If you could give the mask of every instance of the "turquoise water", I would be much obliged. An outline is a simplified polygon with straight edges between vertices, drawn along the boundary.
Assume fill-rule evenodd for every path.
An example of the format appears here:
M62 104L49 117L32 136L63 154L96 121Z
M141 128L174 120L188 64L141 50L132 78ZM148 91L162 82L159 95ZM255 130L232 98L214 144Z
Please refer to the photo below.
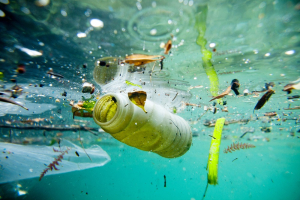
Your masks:
M291 94L282 91L284 86L298 79L300 74L299 59L300 42L299 15L300 5L298 1L184 1L83 1L2 1L0 3L0 22L0 73L1 97L10 97L12 88L16 83L10 80L15 78L24 91L13 100L27 107L29 111L15 105L0 102L0 140L1 144L0 173L0 199L182 199L195 200L202 199L207 183L207 161L214 128L209 124L224 116L229 124L224 125L220 149L218 171L218 185L209 185L204 199L300 199L298 187L300 181L299 108L299 98L291 99L287 98L299 94L299 90L293 90ZM78 101L92 96L88 93L82 93L83 79L95 85L95 96L110 92L131 91L132 87L124 83L116 75L109 85L99 85L93 76L94 64L98 58L112 57L121 60L129 54L165 55L164 66L162 71L157 61L150 82L151 63L147 65L144 74L130 73L119 65L124 77L136 84L140 84L139 79L146 80L141 89L147 90L149 98L172 112L176 107L177 113L189 123L193 136L192 146L186 154L178 158L168 159L151 152L141 151L118 141L98 127L91 118L73 117L69 100ZM204 39L208 40L205 47L213 54L211 60L219 82L219 93L223 92L230 84L233 79L239 79L241 95L229 95L223 98L229 112L223 112L224 106L209 101L212 97L210 80L204 69L200 47L196 42L199 33L195 28L196 18L207 5ZM59 153L53 152L52 147L58 148L57 138L80 146L80 157L76 156L74 147L66 154L57 171L49 171L39 182L39 175ZM276 85L271 88L276 91L262 108L253 112L255 105L266 91L265 84L272 82ZM234 142L254 144L255 148L241 150L226 154L222 151ZM173 47L167 56L160 46L171 38ZM21 153L12 154L13 150L3 147L4 143L20 145ZM19 64L25 65L26 73L16 73ZM83 153L79 137L93 162ZM78 126L94 128L92 133L83 129L79 130ZM276 117L263 116L268 112L277 112ZM100 147L95 154L90 153L93 145ZM62 77L47 74L50 68ZM29 159L29 150L35 153L35 158ZM104 25L90 23L93 18ZM201 106L186 106L182 101ZM69 146L62 142L62 148ZM244 95L246 88L250 94ZM62 92L67 92L67 96L62 96ZM43 154L51 155L44 159ZM176 100L172 101L177 92Z

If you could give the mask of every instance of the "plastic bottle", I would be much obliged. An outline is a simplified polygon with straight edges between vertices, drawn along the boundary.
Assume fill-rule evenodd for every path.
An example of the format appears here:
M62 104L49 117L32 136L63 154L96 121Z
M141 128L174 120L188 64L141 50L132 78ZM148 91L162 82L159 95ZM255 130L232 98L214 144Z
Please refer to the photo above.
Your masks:
M146 113L140 108L130 101L126 94L107 94L98 100L94 107L93 116L95 122L105 131L110 134L116 139L130 146L135 147L141 150L154 152L163 157L169 158L173 158L181 156L189 150L192 142L192 133L189 124L182 118L169 112L161 106L156 104L149 100L146 100L145 107Z

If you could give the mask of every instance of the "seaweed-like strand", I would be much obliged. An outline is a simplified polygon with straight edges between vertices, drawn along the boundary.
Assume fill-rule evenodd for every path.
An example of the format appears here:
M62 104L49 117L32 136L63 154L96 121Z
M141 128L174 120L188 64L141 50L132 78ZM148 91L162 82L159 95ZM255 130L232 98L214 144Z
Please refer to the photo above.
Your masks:
M255 145L247 143L232 143L231 145L226 148L225 148L223 152L226 153L232 153L232 151L243 149L245 149L254 148L255 146Z
M69 153L67 152L71 149L70 148L66 148L68 149L64 151L58 150L54 148L53 149L54 152L59 152L61 153L58 157L54 159L54 161L50 163L47 167L47 168L44 169L40 176L39 181L41 181L41 180L50 169L52 172L53 168L55 170L60 170L56 167L60 164L58 162L60 161L61 163L64 155L64 154Z

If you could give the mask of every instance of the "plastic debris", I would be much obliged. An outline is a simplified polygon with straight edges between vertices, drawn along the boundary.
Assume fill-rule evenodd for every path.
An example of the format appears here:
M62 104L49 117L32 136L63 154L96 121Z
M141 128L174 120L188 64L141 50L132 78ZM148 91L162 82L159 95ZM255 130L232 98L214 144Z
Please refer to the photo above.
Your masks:
M105 131L110 134L116 139L128 145L138 149L155 153L166 158L173 158L182 156L188 151L192 143L192 133L189 124L182 118L169 112L163 107L145 98L146 97L138 93L134 98L138 99L142 96L141 101L146 100L145 105L145 109L149 113L145 113L141 108L136 106L125 94L111 93L112 94L107 94L97 101L94 108L93 117L95 122Z
M88 155L92 158L93 162L88 158L82 148L64 139L60 144L60 148L57 146L40 146L36 145L28 146L9 143L0 143L1 149L2 154L5 154L4 159L1 159L1 163L0 184L24 179L40 177L40 175L49 163L53 162L58 155L58 153L53 151L53 147L56 149L60 149L64 150L69 147L69 153L64 156L63 160L59 164L59 170L55 171L50 171L44 176L53 175L86 169L90 168L103 166L104 165L111 160L109 155L98 145L94 145L89 148L85 149ZM78 158L77 154L81 155Z

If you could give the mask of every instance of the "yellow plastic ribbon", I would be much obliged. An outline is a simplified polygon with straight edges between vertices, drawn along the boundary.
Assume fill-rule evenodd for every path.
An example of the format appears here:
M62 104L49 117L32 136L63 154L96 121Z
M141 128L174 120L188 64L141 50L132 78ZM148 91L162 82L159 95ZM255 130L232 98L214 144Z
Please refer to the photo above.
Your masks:
M211 142L211 146L210 146L208 162L207 168L208 172L208 184L216 185L218 182L218 169L219 153L220 145L221 141L222 131L225 121L225 118L219 118L216 122Z
M195 19L196 19L195 27L199 33L196 42L201 48L202 57L203 67L210 81L210 91L213 96L217 96L218 95L219 87L219 83L217 74L215 70L211 61L212 55L212 53L208 50L206 48L207 41L204 37L206 30L206 24L207 12L208 8L207 5L201 5L203 6L198 6L197 10L198 12L196 15ZM223 103L222 99L217 99L217 102L222 105Z

